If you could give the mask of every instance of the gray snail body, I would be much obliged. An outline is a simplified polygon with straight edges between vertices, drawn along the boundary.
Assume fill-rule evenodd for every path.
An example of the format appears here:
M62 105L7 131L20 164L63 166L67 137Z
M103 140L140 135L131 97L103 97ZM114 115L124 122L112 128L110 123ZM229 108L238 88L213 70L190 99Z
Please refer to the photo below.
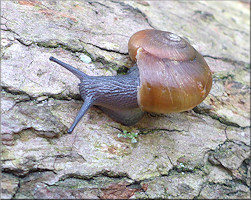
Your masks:
M212 84L212 79L211 72L203 57L189 44L185 40L174 34L167 32L156 30L144 30L136 33L132 36L129 42L129 54L132 60L136 61L136 64L130 69L128 74L124 75L110 76L89 76L75 68L51 56L50 60L62 66L70 71L80 79L79 89L81 97L84 102L73 123L67 132L71 134L77 124L91 106L95 105L113 119L118 122L128 126L136 124L143 116L145 112L167 113L174 112L180 112L191 109L203 101L210 91ZM158 45L151 48L143 45L148 45ZM167 57L164 51L168 50Z
M107 76L89 76L75 68L53 57L50 57L50 60L57 63L70 71L80 79L79 89L81 97L84 101L84 103L81 108L71 127L69 128L68 133L72 132L77 124L84 115L90 106L94 105L100 109L113 119L116 121L128 126L132 125L139 121L143 117L144 113L139 107L137 101L137 88L139 84L139 79L138 70L136 66L132 68L127 75Z

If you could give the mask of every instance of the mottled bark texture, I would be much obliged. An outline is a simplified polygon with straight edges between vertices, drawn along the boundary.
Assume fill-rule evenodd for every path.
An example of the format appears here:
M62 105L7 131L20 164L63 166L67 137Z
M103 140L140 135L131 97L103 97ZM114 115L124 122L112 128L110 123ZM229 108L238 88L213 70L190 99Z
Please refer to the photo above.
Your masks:
M56 1L18 0L16 1L1 1L1 92L2 174L1 183L2 191L1 198L89 198L215 198L250 198L250 88L249 75L250 45L249 28L250 4L242 1L189 1L185 2L167 1ZM71 135L64 134L73 121L82 103L78 90L79 80L68 71L49 61L49 56L54 56L90 75L113 75L126 72L126 68L133 65L127 53L127 43L131 35L137 31L148 28L152 28L169 31L188 39L193 46L203 55L213 72L213 87L205 101L191 111L182 113L163 115L147 114L136 126L126 127L113 121L101 111L94 107L89 110Z

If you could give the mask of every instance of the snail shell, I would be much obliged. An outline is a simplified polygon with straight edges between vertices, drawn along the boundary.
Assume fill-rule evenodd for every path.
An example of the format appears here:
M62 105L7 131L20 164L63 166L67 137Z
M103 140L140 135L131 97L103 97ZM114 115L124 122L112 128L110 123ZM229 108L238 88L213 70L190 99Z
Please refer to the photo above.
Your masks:
M82 106L68 132L69 134L73 131L77 124L91 106L94 105L101 109L113 119L127 126L133 125L139 121L143 116L145 111L159 113L181 112L191 109L203 101L208 94L212 86L212 74L207 64L202 56L186 41L173 33L156 30L144 30L136 33L130 38L128 46L130 58L137 62L127 75L109 76L89 76L70 65L50 56L50 60L64 67L78 77L80 81L79 88L80 94L84 101Z
M181 112L191 109L202 102L208 94L212 86L212 74L205 60L189 43L179 36L169 32L154 30L144 30L136 33L131 37L128 44L129 54L132 60L136 61L139 70L140 84L138 88L138 104L143 111L161 113Z

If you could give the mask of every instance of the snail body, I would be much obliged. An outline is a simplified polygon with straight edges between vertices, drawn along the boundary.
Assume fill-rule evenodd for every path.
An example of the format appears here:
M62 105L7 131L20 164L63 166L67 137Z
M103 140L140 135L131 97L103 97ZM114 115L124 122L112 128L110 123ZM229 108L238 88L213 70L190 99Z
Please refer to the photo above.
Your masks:
M68 132L70 134L91 105L95 105L116 121L128 126L136 124L143 116L145 112L165 113L180 112L192 109L206 98L212 86L212 77L211 72L205 60L189 43L180 37L172 33L158 30L143 30L134 34L130 39L128 45L129 55L136 64L130 69L128 74L124 75L110 76L89 76L75 68L53 57L49 59L66 68L79 78L81 83L79 85L80 94L84 102L73 123Z

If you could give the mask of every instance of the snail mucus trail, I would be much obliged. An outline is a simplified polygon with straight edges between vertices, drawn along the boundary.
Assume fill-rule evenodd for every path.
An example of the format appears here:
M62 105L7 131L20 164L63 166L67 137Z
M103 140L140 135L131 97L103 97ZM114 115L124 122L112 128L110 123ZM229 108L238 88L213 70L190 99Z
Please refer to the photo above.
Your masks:
M129 54L132 60L136 62L126 75L106 76L89 76L83 72L51 56L50 60L62 66L67 69L80 79L79 89L80 94L84 102L73 123L67 132L71 134L77 124L91 106L94 105L100 109L117 122L128 126L136 124L143 116L145 112L165 113L180 112L192 109L206 98L212 86L212 74L205 60L189 43L182 38L172 33L153 29L147 29L135 33L130 39L128 45Z

